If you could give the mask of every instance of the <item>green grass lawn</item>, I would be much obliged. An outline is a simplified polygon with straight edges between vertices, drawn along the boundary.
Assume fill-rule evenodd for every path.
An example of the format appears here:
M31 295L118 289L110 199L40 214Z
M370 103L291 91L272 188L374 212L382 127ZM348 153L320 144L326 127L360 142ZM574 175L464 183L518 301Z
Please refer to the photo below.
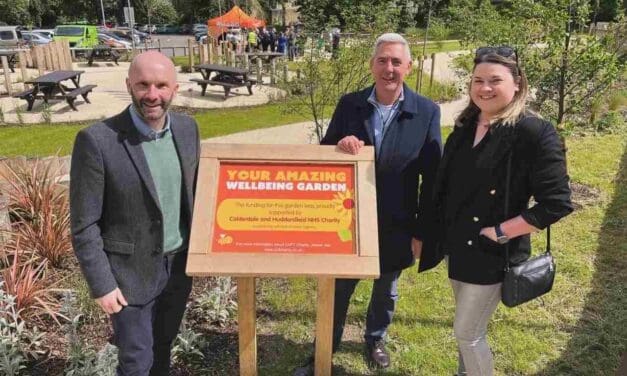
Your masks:
M570 138L566 140L569 148L568 163L573 182L583 184L599 193L597 200L577 210L553 228L552 242L558 270L554 289L549 295L517 308L499 307L490 325L489 340L495 355L497 375L613 375L618 365L620 354L625 351L627 334L627 267L627 225L627 155L623 134L598 137ZM371 282L361 282L351 302L343 346L334 358L334 375L452 375L456 369L456 349L452 332L453 306L452 296L445 269L441 264L436 270L419 275L413 267L402 274L399 288L401 296L389 337L393 358L393 366L385 372L378 373L368 370L363 358L363 332ZM283 375L311 352L315 318L315 282L311 279L298 278L294 279L260 279L259 293L260 375ZM534 249L542 249L545 233L534 235Z
M569 172L573 182L584 185L589 193L575 197L585 204L554 227L552 243L557 262L558 272L553 292L542 298L514 309L499 307L489 328L489 340L495 352L497 375L613 375L618 365L620 355L626 351L627 325L627 222L627 142L624 134L593 137L567 137ZM445 270L442 265L435 270L419 275L413 267L402 274L399 288L401 295L394 321L389 333L389 342L393 355L393 366L382 375L452 375L456 366L455 343L452 332L453 302ZM315 318L315 282L311 279L258 279L258 323L259 367L261 375L285 375L311 352ZM86 124L42 125L0 128L0 154L4 156L69 154L75 133ZM281 103L256 107L207 111L195 115L204 138L250 129L275 126L305 120L301 115L284 114ZM334 358L334 375L370 375L379 373L368 369L362 356L364 319L370 291L370 282L364 281L359 285L351 303L343 345ZM226 350L207 359L205 375L237 375L237 341L233 334L207 328L200 331L209 342ZM544 232L534 236L535 249L542 249ZM451 128L443 128L446 137Z
M64 155L70 154L74 139L78 131L90 123L35 125L0 127L0 157L31 156L45 156L57 154ZM297 114L284 113L281 103L273 103L265 105L252 107L210 110L197 113L194 117L197 120L202 138L206 138L229 134L254 129L277 126L307 120L304 116Z

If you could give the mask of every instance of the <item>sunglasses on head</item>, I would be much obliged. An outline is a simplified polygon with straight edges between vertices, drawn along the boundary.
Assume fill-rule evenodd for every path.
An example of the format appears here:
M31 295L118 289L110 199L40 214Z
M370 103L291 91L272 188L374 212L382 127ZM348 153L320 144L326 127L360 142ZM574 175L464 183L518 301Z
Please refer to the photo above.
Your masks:
M516 51L514 48L507 46L503 46L493 47L488 46L484 47L476 48L476 58L478 58L488 54L495 54L505 58L512 58L516 60L516 63L518 63L518 59Z

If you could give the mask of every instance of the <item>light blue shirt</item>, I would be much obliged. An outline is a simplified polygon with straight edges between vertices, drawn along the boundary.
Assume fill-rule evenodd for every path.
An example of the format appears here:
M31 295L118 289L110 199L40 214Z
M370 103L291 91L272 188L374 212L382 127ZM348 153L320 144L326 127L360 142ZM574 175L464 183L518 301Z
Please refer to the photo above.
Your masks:
M381 147L382 141L389 126L399 112L400 103L404 100L404 89L402 88L398 99L391 105L384 105L377 101L376 96L375 88L373 88L370 95L367 100L370 103L374 106L375 110L372 115L370 120L373 127L376 154L379 155Z
M164 128L160 131L156 131L151 128L143 119L139 114L136 109L134 105L131 105L129 109L130 114L134 125L140 134L144 137L149 140L153 140L157 141L163 137L166 133L170 131L170 116L166 113Z

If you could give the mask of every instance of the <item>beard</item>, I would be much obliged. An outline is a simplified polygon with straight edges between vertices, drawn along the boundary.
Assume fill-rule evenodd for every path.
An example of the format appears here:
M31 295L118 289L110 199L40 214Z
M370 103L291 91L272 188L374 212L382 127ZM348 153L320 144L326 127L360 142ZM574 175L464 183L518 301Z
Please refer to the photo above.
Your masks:
M144 105L148 104L147 102L139 99L131 92L132 102L139 115L145 120L152 120L150 121L158 120L164 117L171 104L173 100L173 97L166 101L162 101L159 105L162 111L159 115L146 114L144 110Z

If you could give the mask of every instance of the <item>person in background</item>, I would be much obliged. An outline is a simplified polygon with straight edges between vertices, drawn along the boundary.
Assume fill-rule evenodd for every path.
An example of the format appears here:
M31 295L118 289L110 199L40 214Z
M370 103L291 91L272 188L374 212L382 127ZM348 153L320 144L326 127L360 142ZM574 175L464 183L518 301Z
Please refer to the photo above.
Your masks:
M408 43L400 34L387 33L377 37L370 63L371 73L375 84L361 91L347 94L340 99L326 133L321 143L325 145L336 145L344 152L356 154L366 145L375 146L380 273L380 277L374 281L366 318L365 340L366 356L371 366L382 368L389 367L392 361L385 345L386 332L391 323L399 295L397 287L402 270L414 264L423 249L434 247L429 226L432 215L432 188L441 153L440 109L434 102L415 93L404 83L404 79L411 71L412 61ZM354 279L336 279L333 327L333 352L339 348L343 332L350 300L360 280ZM314 360L312 356L305 365L296 369L293 376L313 375Z
M294 29L293 31L292 27L288 27L286 34L287 42L287 52L289 60L292 61L295 59L295 47L296 49L295 43L295 41L296 43Z
M71 162L70 204L72 244L83 274L96 303L109 315L113 327L114 343L118 348L117 376L165 376L169 374L171 346L177 335L193 280L185 275L185 269L200 148L198 126L192 118L167 111L178 89L174 64L170 59L156 51L149 51L136 56L131 63L126 84L133 103L124 112L80 130L76 137Z
M282 31L279 35L279 37L277 43L277 51L285 55L286 54L287 46L287 38L283 32Z
M270 35L266 27L264 27L260 29L259 36L261 48L262 53L263 52L267 52L268 48L270 44Z
M505 264L504 244L509 243L509 263L515 264L525 261L530 255L530 233L549 226L573 211L572 207L563 145L553 125L527 110L528 82L518 62L516 51L511 46L477 48L469 90L470 102L457 119L453 132L447 140L435 185L436 216L440 247L424 249L420 263L420 271L428 270L447 257L448 273L455 301L455 315L453 327L459 353L458 375L484 376L494 374L493 356L486 339L487 326L500 300ZM507 170L511 171L509 199L506 198ZM535 201L532 207L527 206L532 195Z
M247 43L246 52L253 52L256 50L258 42L258 37L256 32L254 28L251 28L248 33L247 38Z
M276 50L276 46L277 38L276 33L274 28L272 26L268 32L268 42L270 50L270 52L275 52Z
M333 59L337 59L339 51L340 41L340 29L338 28L333 28L332 31L331 35L332 47L332 57Z

